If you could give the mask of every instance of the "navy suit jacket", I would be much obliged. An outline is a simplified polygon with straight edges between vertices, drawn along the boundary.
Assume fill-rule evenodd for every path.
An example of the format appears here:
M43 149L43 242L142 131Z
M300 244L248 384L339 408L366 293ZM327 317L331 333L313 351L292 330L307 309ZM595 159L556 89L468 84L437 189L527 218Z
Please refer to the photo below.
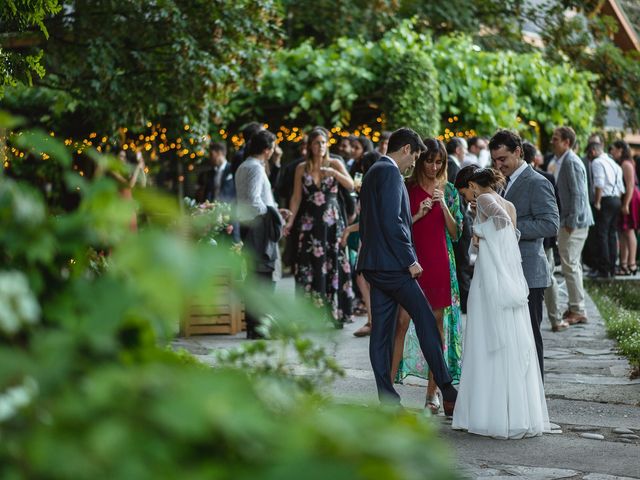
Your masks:
M361 210L359 224L362 245L358 256L357 271L367 270L378 271L407 271L417 260L412 240L412 220L408 195L403 178L395 162L387 156L383 156L373 164L364 177L360 193Z
M221 178L220 192L218 198L215 197L214 184L216 170L213 168L206 172L204 178L204 196L205 200L214 201L218 201L230 203L235 200L236 196L234 177L232 171L232 166L228 161L224 167L224 168Z

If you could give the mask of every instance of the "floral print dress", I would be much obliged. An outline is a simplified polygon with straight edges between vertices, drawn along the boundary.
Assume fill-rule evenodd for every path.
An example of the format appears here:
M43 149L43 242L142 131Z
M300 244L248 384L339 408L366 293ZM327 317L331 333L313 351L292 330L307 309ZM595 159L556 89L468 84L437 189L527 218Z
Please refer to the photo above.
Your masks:
M323 177L319 186L315 184L311 173L304 172L302 178L302 199L298 215L299 229L295 279L297 287L320 308L326 308L336 326L340 327L351 319L354 294L351 279L351 269L346 249L340 246L340 240L346 225L341 215L338 197L339 184L334 177Z
M444 308L443 319L444 334L443 349L444 357L454 384L458 384L460 379L462 346L461 339L461 319L460 296L456 273L456 265L453 244L458 238L452 239L445 228L450 271L451 305ZM395 382L400 382L407 376L411 375L427 379L429 372L428 365L421 351L413 323L411 322L405 338L404 352ZM460 208L460 202L458 193L453 184L447 182L444 194L447 206L458 227L458 233L461 234L462 230L463 215ZM426 270L425 275L430 274Z

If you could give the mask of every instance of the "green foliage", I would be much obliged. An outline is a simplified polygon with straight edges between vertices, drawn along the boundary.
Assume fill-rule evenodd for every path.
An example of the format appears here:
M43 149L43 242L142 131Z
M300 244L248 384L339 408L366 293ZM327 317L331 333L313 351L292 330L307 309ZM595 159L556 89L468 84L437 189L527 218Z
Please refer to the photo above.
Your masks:
M298 119L308 125L322 124L355 125L362 121L373 123L372 119L384 112L388 128L409 124L425 135L432 135L440 130L440 119L455 115L460 117L459 130L472 130L491 135L497 128L530 129L529 121L537 122L543 132L549 133L560 124L571 124L581 136L590 133L595 109L590 87L595 77L588 73L575 71L568 63L551 64L539 53L491 52L483 50L467 36L445 36L432 43L430 37L413 31L413 23L407 22L387 33L377 42L360 42L344 38L325 48L317 49L307 42L294 49L280 51L275 59L280 67L266 75L257 92L244 92L231 104L242 121L248 119L247 114L264 118L275 125Z
M389 72L384 81L383 90L385 94L382 107L387 119L387 129L392 130L409 125L425 138L437 134L440 119L438 112L439 101L437 84L433 81L438 76L432 60L425 52L410 52L401 55L395 65L391 66Z
M513 46L519 43L522 20L522 2L518 0L431 0L427 2L416 0L355 0L349 1L323 0L315 1L311 7L308 3L291 0L282 0L285 16L285 26L289 44L295 46L311 38L315 44L325 46L332 44L339 37L360 38L366 40L377 41L389 31L400 26L405 20L414 19L416 29L422 32L431 32L438 36L458 32L465 32L488 45Z
M32 27L37 26L44 35L48 37L48 32L43 22L47 16L58 13L61 9L58 0L5 0L0 11L0 21L6 25L11 25L18 31L28 30Z
M96 175L91 181L69 169L56 139L25 131L22 135L26 151L48 148L69 189L78 187L79 207L69 212L50 212L38 190L23 180L0 178L0 259L0 463L0 477L16 479L76 479L237 478L297 479L304 470L310 478L377 479L455 478L448 467L448 456L436 439L435 429L428 420L416 415L332 404L318 395L318 387L342 372L323 349L305 338L303 318L318 330L321 320L303 303L265 294L248 281L236 287L254 311L267 310L273 314L272 341L249 343L246 347L218 354L216 368L205 368L183 352L173 353L168 347L191 297L222 294L212 287L215 271L241 269L238 255L194 241L190 217L180 215L177 203L151 191L137 195L138 204L150 221L136 234L129 227L134 205L120 195L116 182L106 173L119 162L93 153ZM305 374L294 377L286 360L293 350Z
M295 119L308 126L317 124L347 126L364 122L373 124L381 112L381 105L390 105L400 101L403 109L384 111L388 116L390 112L389 124L396 125L408 118L424 132L436 131L437 126L433 113L437 111L436 77L430 58L418 50L430 44L429 37L412 32L410 23L406 23L389 32L377 42L365 42L344 38L338 39L334 44L322 49L314 48L309 41L293 49L280 51L274 59L279 67L266 74L257 92L242 91L231 104L239 121L244 121L248 116L265 118L272 123L286 123ZM403 72L412 74L402 78ZM412 96L417 100L409 101Z
M595 110L595 106L591 93L591 83L596 78L589 73L576 71L567 63L552 64L546 61L540 53L490 52L484 51L465 36L442 37L437 43L433 53L435 66L440 75L441 112L444 116L459 115L461 119L460 130L472 129L485 134L492 134L497 128L528 129L528 121L538 122L543 131L549 133L557 126L563 124L571 125L580 136L590 133Z
M34 73L40 78L44 77L45 70L41 63L43 51L38 49L31 53L25 53L19 50L35 42L37 34L28 31L37 27L44 36L48 38L48 31L44 23L45 17L58 13L61 9L58 0L4 0L0 5L0 99L4 94L4 89L8 86L15 86L19 83L25 83L32 86Z
M397 25L402 18L397 15L397 0L351 0L347 1L325 0L316 0L312 3L294 0L282 0L286 20L284 26L287 33L287 42L294 47L311 39L315 44L326 46L334 43L337 38L342 37L361 38L369 40L375 40L380 38L384 32Z
M199 136L209 133L211 121L222 116L230 93L244 85L250 86L257 80L280 36L280 12L276 0L209 1L172 0L168 1L136 0L128 3L125 10L120 3L95 0L62 0L61 4L66 13L46 19L45 24L49 32L49 39L44 45L44 64L49 72L45 80L37 83L38 87L63 92L72 97L62 125L46 124L62 135L95 131L111 135L119 126L144 127L148 121L160 122L169 129L169 136L182 131L183 124L190 124ZM40 90L30 90L29 95L38 95ZM52 117L51 111L44 114Z
M576 69L589 71L597 75L597 81L594 85L594 96L598 105L598 124L603 125L608 103L612 100L617 103L625 120L625 127L636 130L640 128L640 90L637 85L640 74L640 53L632 50L625 52L615 44L613 38L619 27L617 23L612 17L603 15L599 10L604 2L596 0L548 0L530 12L532 21L542 26L541 35L545 43L545 55L553 61L559 59L570 62ZM569 19L565 14L565 8L573 9L574 15ZM631 2L624 6L634 13L638 7L631 7ZM558 8L559 2L564 8Z
M640 306L640 282L610 282L606 283L600 282L596 283L590 282L587 287L605 321L608 336L618 341L619 352L626 357L633 368L632 376L640 376L640 320L639 316Z
M605 2L598 0L547 0L532 2L517 0L410 0L363 2L359 0L351 2L324 0L317 2L318 8L309 8L305 2L283 0L286 17L286 28L289 44L295 46L311 37L314 43L325 46L333 44L340 37L360 38L369 41L376 41L408 19L412 19L417 32L430 32L437 39L443 36L463 34L469 36L475 44L497 53L507 50L519 52L542 51L545 59L553 64L569 63L577 72L587 71L597 75L595 82L589 79L598 109L598 122L602 124L610 98L620 104L627 128L640 129L640 90L637 85L640 74L640 58L638 52L623 52L612 40L614 32L618 30L617 22L599 12ZM541 48L523 41L523 29L525 23L536 24L545 46ZM635 0L619 1L638 34L640 11ZM507 105L507 113L513 108Z

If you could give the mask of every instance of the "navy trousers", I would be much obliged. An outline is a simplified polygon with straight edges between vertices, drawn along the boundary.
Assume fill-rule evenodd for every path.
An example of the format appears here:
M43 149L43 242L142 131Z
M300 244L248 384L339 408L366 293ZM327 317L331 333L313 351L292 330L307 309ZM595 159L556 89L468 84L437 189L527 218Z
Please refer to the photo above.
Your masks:
M544 292L546 288L529 288L528 305L531 323L536 349L542 379L544 380L544 367L543 344L541 329L541 325L543 313Z
M408 272L372 271L364 270L363 273L371 288L370 297L371 301L372 323L369 351L377 387L379 399L383 402L400 403L400 398L393 386L391 378L391 366L398 307L400 305L408 312L414 323L419 344L437 385L441 388L452 381L444 359L440 334L431 308L421 288Z

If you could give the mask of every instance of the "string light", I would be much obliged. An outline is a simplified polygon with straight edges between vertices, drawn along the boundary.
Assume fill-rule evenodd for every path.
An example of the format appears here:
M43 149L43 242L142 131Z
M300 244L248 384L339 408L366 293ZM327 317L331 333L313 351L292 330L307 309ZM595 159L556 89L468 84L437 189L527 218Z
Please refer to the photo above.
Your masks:
M207 147L212 138L209 134L196 133L190 124L184 124L181 131L186 132L185 138L179 137L171 139L167 136L167 127L147 121L146 126L149 130L145 132L136 131L134 135L127 126L118 128L119 134L112 138L106 135L101 135L97 132L90 132L84 139L65 138L63 144L79 155L83 154L90 148L94 148L100 153L120 150L136 152L146 152L148 159L155 161L162 155L172 154L181 159L186 157L196 163L206 156ZM386 118L382 114L375 118L374 127L367 124L357 125L352 130L336 124L329 131L329 145L336 145L339 139L354 135L367 137L376 143L380 141L382 128ZM274 129L277 143L287 142L298 143L304 140L306 128L299 126L290 126L282 125ZM459 121L458 116L453 115L446 120L449 127L438 138L444 141L454 137L467 137L476 135L474 130L459 130L454 127L454 123ZM219 127L216 132L218 138L229 140L233 147L237 149L246 143L241 135L232 134L225 128ZM12 158L24 158L26 154L11 146L10 150ZM49 160L51 156L42 152L39 157L43 160ZM195 167L194 163L188 163L188 171L194 171ZM10 168L10 161L4 161L4 168ZM538 126L535 121L527 121L532 126ZM57 133L50 131L48 136L55 137ZM4 149L8 154L10 146L6 145ZM269 128L269 124L263 123L264 128ZM78 173L84 176L84 171ZM148 172L148 166L144 170Z

